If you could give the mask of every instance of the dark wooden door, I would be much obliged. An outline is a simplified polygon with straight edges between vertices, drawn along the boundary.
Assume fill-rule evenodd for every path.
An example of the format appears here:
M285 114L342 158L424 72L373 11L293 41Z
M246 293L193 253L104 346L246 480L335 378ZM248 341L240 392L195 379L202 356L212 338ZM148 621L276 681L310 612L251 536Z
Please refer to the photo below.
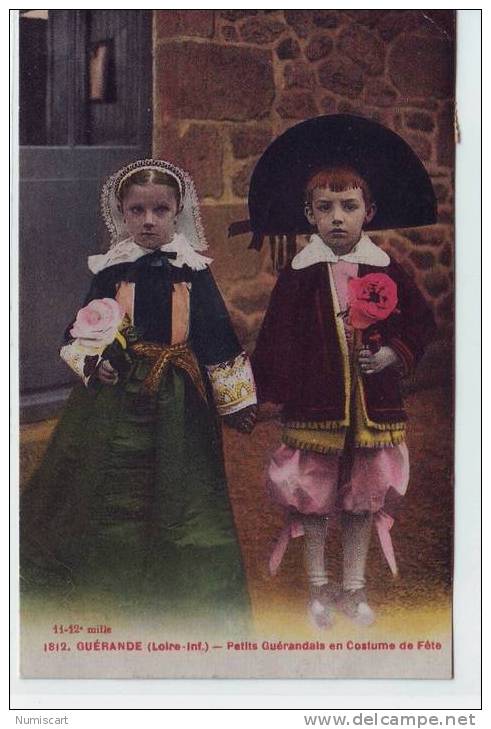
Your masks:
M74 378L59 358L58 351L63 332L85 296L90 278L87 269L87 255L101 251L107 242L99 213L99 195L103 180L119 167L137 158L151 156L151 81L152 75L151 12L132 10L50 10L21 12L19 20L20 74L19 134L20 138L19 215L21 418L24 422L45 417L55 412L66 397Z

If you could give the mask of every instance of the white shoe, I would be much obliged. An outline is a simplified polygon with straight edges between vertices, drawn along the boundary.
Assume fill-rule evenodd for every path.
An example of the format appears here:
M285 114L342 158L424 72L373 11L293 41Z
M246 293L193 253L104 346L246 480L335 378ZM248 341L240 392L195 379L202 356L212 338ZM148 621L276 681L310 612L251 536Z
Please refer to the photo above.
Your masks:
M338 607L345 615L358 624L367 626L373 624L376 618L375 613L369 605L367 601L366 593L362 588L355 590L344 590L338 603Z
M309 612L311 620L316 628L325 629L329 629L334 623L334 614L339 596L339 589L335 586L325 584L320 586L311 586L310 591Z

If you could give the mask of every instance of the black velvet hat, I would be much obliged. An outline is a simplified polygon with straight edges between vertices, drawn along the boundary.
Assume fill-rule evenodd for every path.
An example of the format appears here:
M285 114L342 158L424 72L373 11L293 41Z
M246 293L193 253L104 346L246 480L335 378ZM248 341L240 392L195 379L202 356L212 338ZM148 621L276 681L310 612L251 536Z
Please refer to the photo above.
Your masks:
M297 234L307 234L313 231L304 214L304 190L309 178L322 168L339 165L352 167L367 181L378 211L366 229L373 230L422 226L436 223L436 199L429 176L417 155L400 136L382 125L362 117L346 114L315 117L292 127L271 143L256 164L251 180L248 200L250 220L232 225L229 234L233 235L251 230L253 234L252 248L261 248L263 236L285 236L291 240Z

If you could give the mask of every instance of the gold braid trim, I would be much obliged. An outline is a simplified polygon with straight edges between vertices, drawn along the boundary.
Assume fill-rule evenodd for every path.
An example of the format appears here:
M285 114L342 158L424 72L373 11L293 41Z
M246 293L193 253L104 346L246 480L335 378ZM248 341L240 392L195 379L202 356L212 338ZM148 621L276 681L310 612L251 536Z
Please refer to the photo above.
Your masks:
M335 421L327 421L328 427L322 427L324 423L314 423L312 428L310 423L303 424L286 422L283 431L282 440L286 445L303 450L308 450L323 454L342 451L345 443L345 439L348 429L344 427L338 428L332 427ZM365 421L364 404L362 398L361 381L359 377L355 382L353 420L351 425L354 429L354 448L373 448L392 447L405 441L405 423L385 424L383 428L374 428Z
M338 431L346 428L346 424L344 420L311 421L292 421L288 420L284 422L285 427L289 429L304 429L326 431Z
M390 431L386 433L390 436L390 440L380 439L382 440L376 440L371 438L367 440L359 439L355 437L355 442L354 444L356 448L389 448L405 442L405 432L403 431L393 432L395 431ZM381 434L385 436L385 433Z
M332 453L339 453L343 451L345 436L345 431L341 432L303 431L296 432L285 429L282 434L282 443L290 447L297 449L311 451L323 454Z
M406 427L406 422L390 423L375 423L370 420L367 424L368 427L381 432L397 433L399 431L404 431Z
M314 430L291 430L284 428L282 435L282 442L290 447L317 452L322 454L343 451L346 434L346 429L337 432ZM392 447L405 442L405 431L372 432L365 430L364 432L355 434L354 448L379 448Z
M206 401L206 390L196 357L187 343L168 345L161 345L149 342L138 342L132 345L133 352L148 359L152 364L150 371L143 382L143 388L150 394L156 394L161 380L171 365L185 371L188 375L202 398Z
M343 365L344 392L345 400L345 416L343 421L338 421L340 426L348 426L350 422L350 402L353 388L351 360L343 321L339 315L341 311L333 274L331 264L327 264L330 288L332 297L335 326L342 355Z

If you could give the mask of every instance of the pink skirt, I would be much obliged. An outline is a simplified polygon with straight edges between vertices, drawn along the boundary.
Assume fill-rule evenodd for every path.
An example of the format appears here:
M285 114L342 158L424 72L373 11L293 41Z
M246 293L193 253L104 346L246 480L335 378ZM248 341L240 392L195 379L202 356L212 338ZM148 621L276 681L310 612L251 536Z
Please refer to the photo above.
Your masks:
M279 539L270 561L270 571L276 573L290 538L302 535L303 531L300 515L314 514L321 515L332 515L341 510L356 513L369 512L375 515L375 523L384 553L393 573L398 573L389 532L394 520L383 508L405 494L409 479L409 458L406 443L384 448L355 448L349 481L339 485L341 453L320 454L292 448L283 444L274 453L267 469L267 490L273 501L286 509L289 514L289 520Z

